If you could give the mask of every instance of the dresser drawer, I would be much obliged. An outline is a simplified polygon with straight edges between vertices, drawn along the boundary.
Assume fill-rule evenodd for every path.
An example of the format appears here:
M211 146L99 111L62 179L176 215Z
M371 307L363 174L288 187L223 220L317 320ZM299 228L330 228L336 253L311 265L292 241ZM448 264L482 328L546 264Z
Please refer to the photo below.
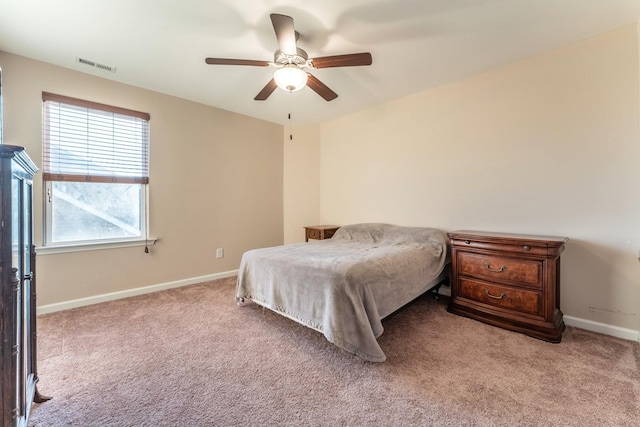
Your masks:
M328 239L332 238L335 233L336 233L337 229L337 228L333 229L328 229L324 230L324 239Z
M458 271L462 275L481 278L490 280L528 286L536 288L541 288L543 283L542 276L543 266L541 261L537 261L521 259L515 259L464 252L457 252Z
M533 255L544 256L549 254L549 248L547 245L536 242L498 242L478 241L461 238L462 239L453 239L450 244L457 246L461 249L469 248L494 251L525 255Z
M321 231L317 229L307 229L306 232L306 237L309 239L316 239L316 240L320 239L321 235Z
M459 296L465 298L494 306L517 311L521 313L528 313L538 315L542 315L542 303L541 292L537 292L531 290L517 289L461 278L460 283Z

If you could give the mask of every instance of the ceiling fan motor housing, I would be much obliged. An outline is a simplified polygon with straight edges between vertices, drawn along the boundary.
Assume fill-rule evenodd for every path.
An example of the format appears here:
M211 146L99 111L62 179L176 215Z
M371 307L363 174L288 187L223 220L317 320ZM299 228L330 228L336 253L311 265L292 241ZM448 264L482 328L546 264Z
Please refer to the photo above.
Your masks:
M296 48L296 55L288 55L279 50L276 51L274 55L274 63L280 65L294 64L299 67L303 67L307 65L308 58L308 54L304 50L300 48Z

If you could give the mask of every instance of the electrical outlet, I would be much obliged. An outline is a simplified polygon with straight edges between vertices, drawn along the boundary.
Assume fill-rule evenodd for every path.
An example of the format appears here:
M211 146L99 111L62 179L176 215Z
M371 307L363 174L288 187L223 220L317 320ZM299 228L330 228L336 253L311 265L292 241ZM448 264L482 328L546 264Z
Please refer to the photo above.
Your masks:
M217 248L216 253L216 258L223 258L224 256L224 249L222 248Z

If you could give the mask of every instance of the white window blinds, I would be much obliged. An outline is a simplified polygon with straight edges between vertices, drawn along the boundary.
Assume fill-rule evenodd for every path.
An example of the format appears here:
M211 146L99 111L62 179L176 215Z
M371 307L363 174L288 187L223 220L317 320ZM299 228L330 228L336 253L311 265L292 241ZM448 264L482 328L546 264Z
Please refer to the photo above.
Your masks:
M149 114L43 92L43 180L48 181L101 182L122 183L138 183L145 184L149 182Z

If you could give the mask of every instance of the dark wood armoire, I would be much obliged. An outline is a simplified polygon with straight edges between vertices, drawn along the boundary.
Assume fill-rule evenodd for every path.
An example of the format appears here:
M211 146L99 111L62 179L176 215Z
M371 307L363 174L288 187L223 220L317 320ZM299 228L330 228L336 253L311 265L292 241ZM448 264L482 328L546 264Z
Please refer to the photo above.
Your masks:
M36 297L35 252L33 241L33 176L38 170L22 147L0 144L0 284L1 288L0 309L0 328L2 344L0 355L0 426L26 426L32 403L48 399L36 391L37 373L36 344Z

